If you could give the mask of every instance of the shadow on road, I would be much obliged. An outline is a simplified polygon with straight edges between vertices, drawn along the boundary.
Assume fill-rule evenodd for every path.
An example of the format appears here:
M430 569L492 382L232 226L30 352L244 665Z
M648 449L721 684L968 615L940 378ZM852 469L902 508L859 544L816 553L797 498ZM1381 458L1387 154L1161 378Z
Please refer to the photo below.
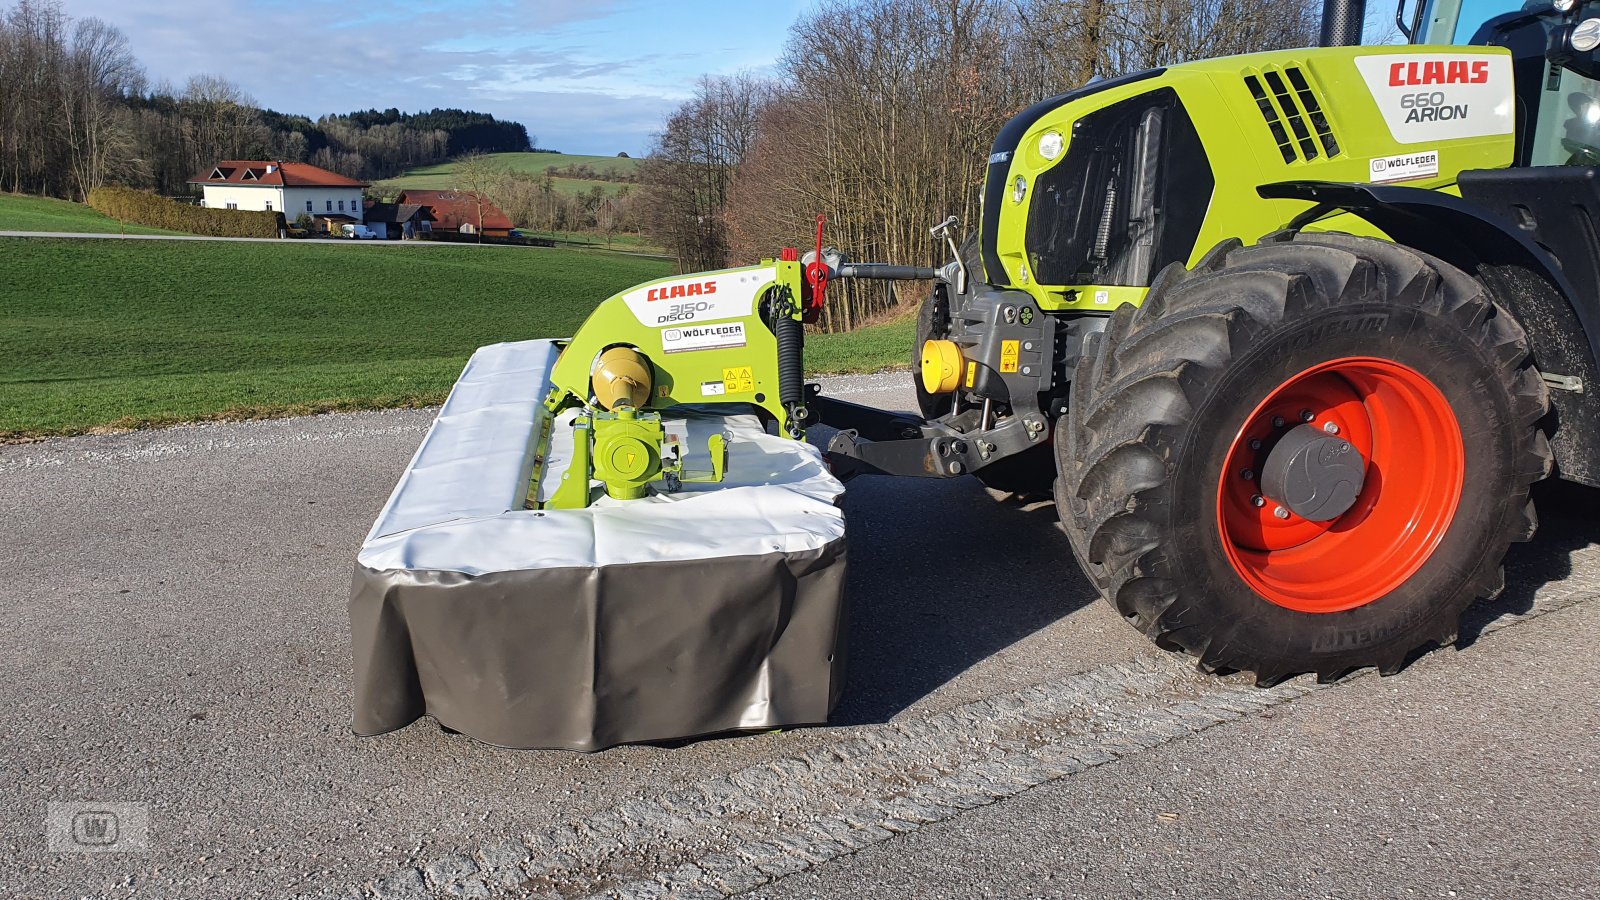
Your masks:
M850 533L848 661L845 693L832 725L882 723L976 664L1095 601L1095 592L1076 566L1052 504L994 500L973 478L930 481L865 477L852 481L846 502ZM1542 526L1532 543L1513 545L1506 561L1507 588L1494 600L1474 605L1463 617L1457 646L1469 647L1492 621L1532 610L1536 591L1572 575L1571 553L1600 542L1600 490L1559 482L1540 485L1535 495Z
M1464 649L1474 643L1488 625L1504 616L1525 614L1533 608L1535 593L1546 584L1563 580L1572 574L1570 554L1600 541L1600 518L1594 514L1600 507L1600 490L1565 482L1548 481L1535 486L1534 497L1540 520L1539 531L1530 543L1513 545L1505 560L1506 588L1497 599L1476 604L1463 615L1457 646Z
M976 664L1095 600L1094 591L1078 570L1052 504L996 500L974 479L928 480L861 477L851 482L845 505L850 537L848 658L845 695L831 722L839 726L883 722Z

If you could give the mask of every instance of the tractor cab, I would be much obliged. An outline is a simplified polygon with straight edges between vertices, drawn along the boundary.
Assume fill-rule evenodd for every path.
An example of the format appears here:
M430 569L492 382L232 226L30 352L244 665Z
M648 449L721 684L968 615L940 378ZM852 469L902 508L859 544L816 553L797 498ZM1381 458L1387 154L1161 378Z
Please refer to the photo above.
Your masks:
M1414 44L1506 47L1512 53L1516 84L1517 126L1515 166L1594 166L1600 161L1600 9L1588 10L1581 0L1525 3L1520 6L1500 0L1428 0L1418 7L1410 24L1405 21L1403 5L1397 20Z

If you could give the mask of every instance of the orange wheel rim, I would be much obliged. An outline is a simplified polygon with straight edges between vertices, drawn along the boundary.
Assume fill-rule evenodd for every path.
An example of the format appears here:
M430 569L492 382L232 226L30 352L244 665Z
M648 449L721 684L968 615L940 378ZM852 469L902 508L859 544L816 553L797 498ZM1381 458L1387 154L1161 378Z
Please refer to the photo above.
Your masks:
M1258 405L1232 440L1218 484L1219 529L1224 551L1235 572L1263 598L1279 606L1306 613L1332 613L1364 606L1400 587L1432 555L1454 519L1464 478L1465 458L1459 425L1445 397L1431 381L1414 369L1391 360L1351 356L1306 369L1278 387ZM1366 462L1366 475L1353 506L1329 522L1308 521L1262 493L1256 479L1276 438L1287 428L1309 421L1349 442Z

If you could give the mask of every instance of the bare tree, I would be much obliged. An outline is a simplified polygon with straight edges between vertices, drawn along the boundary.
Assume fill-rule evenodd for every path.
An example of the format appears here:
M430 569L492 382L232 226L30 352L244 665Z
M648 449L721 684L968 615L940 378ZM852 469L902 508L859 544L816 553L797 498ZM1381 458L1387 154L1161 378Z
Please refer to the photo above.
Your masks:
M65 88L60 98L61 108L60 126L65 140L68 165L80 199L105 182L108 176L127 173L134 155L125 99L142 84L143 76L122 32L95 17L77 21L68 57Z
M483 206L491 190L506 173L504 166L500 165L489 155L474 151L458 157L455 162L455 182L469 192L477 211L477 240L481 244L483 236Z
M645 229L678 257L680 269L687 271L726 266L729 246L725 219L733 176L756 140L758 117L772 90L766 81L747 75L700 79L695 95L670 116L641 174L647 186Z
M189 79L181 96L179 107L185 118L190 154L190 169L196 172L213 164L220 159L235 159L245 157L247 148L265 141L265 131L260 122L260 113L252 98L236 85L221 76L213 75L197 75Z

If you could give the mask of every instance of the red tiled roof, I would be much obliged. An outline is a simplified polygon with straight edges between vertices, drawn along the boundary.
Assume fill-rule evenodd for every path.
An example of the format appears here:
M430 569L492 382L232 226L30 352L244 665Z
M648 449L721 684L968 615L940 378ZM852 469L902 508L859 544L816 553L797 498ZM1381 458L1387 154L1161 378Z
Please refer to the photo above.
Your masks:
M368 183L346 177L307 163L293 162L224 160L218 163L211 169L198 174L188 181L192 184L217 184L307 187L367 187Z
M460 230L463 223L478 228L479 218L478 195L469 191L439 191L405 190L395 199L398 204L417 204L428 208L435 223L434 228L444 230ZM510 230L514 223L486 198L482 202L482 229L487 230Z

